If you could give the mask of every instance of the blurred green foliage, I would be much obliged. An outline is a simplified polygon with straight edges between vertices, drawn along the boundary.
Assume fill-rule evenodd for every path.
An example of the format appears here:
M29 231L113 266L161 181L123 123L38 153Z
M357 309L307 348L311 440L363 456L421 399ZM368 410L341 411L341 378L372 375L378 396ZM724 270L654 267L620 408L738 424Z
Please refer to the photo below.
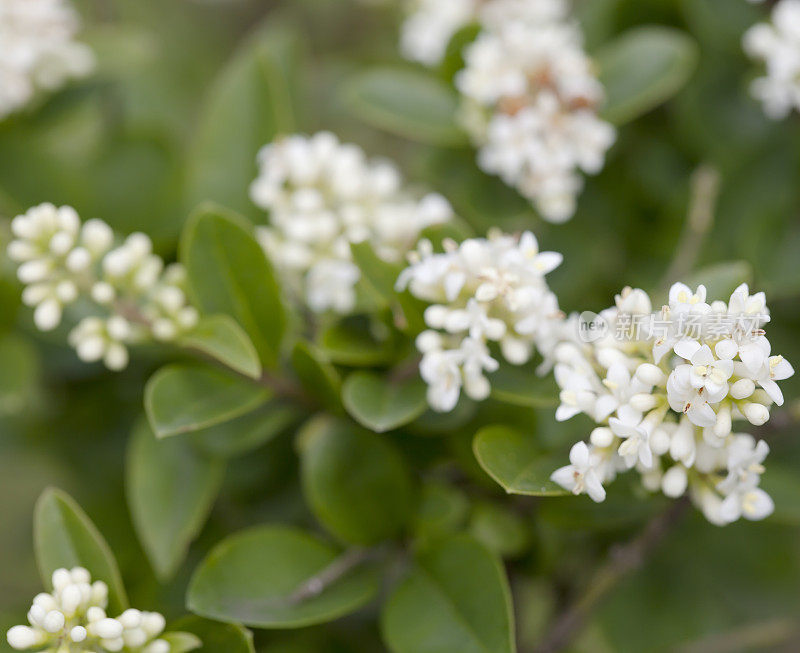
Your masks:
M746 90L754 69L741 52L741 35L764 11L743 0L575 0L590 52L635 68L638 59L610 52L608 44L632 28L653 24L679 30L691 47L676 59L683 68L639 106L618 109L623 124L603 172L587 180L575 218L564 226L544 223L513 191L476 170L473 151L449 121L451 60L435 79L398 59L398 7L361 5L351 0L226 1L86 0L77 2L100 63L98 72L0 123L0 217L9 218L41 201L73 205L84 218L99 216L121 232L144 231L154 237L161 254L177 259L179 234L200 201L213 200L258 222L267 220L246 198L258 148L278 134L324 128L398 162L411 182L447 194L469 230L533 228L545 247L566 254L550 281L565 310L603 309L624 284L661 291L685 222L692 172L704 164L720 172L721 186L715 221L699 252L699 267L729 263L766 293L773 316L768 330L774 349L800 361L800 120L770 122ZM371 567L346 582L339 602L320 600L317 614L258 614L250 623L313 623L363 603L365 608L340 620L295 631L255 631L256 649L266 653L380 651L380 629L396 651L419 651L403 624L414 622L447 635L446 643L503 651L508 615L457 603L485 591L497 610L507 590L492 560L506 558L520 651L533 649L555 607L582 587L612 544L634 534L662 505L627 487L614 487L602 507L581 498L508 497L476 462L471 444L476 427L504 422L509 433L532 433L545 449L561 449L587 430L588 422L553 423L552 390L499 378L493 399L477 407L464 401L452 415L424 414L419 387L386 386L364 371L345 380L339 407L337 368L386 366L408 353L396 330L358 318L324 326L292 346L295 372L303 386L320 389L320 403L386 435L347 430L355 445L330 437L337 424L317 424L295 444L295 431L305 415L262 394L234 407L207 404L204 424L193 424L202 455L175 434L159 453L143 415L145 381L173 356L158 348L141 351L124 375L81 364L63 344L64 331L43 335L34 330L7 261L0 262L0 630L20 621L39 586L31 535L35 500L48 485L66 489L92 518L114 551L132 604L181 617L192 572L221 539L253 525L280 524L321 532L318 519L340 540L363 545L401 531L420 549L417 557L384 552L404 578L381 619ZM655 556L607 597L575 651L659 651L725 634L739 651L737 634L800 617L800 455L796 402L789 402L768 432L772 452L763 484L776 499L776 513L763 524L740 523L719 530L693 514L678 525ZM250 531L204 563L191 585L190 605L205 617L231 616L213 584L241 582L252 592L254 578L284 593L336 550L313 536L271 526ZM279 315L250 305L218 304L226 261L206 253L220 237L240 255L259 256L237 241L236 221L207 209L184 238L180 259L196 267L193 290L200 305L236 316L259 353L215 347L212 335L198 348L249 371L274 364L277 353L269 346L286 327ZM180 410L192 391L208 394L193 376L179 396L160 397L162 412L148 402L151 427L175 433L188 428ZM236 549L247 545L293 551L279 579L239 565ZM203 651L248 649L242 629L212 630L203 619L191 618L177 627L221 642ZM384 69L411 81L423 100L407 99L399 117L375 111L397 87L387 82ZM483 464L506 489L526 479L504 459ZM379 481L383 513L348 509ZM363 266L371 275L376 304L385 307L386 271ZM425 596L456 597L456 604L419 614ZM462 556L475 576L460 578L445 562ZM465 635L451 614L473 615L475 630ZM765 628L753 650L768 648L780 628ZM245 383L208 368L208 383ZM797 376L783 386L786 397L798 397ZM358 446L356 475L344 446ZM175 501L154 507L155 497L168 495ZM632 79L626 71L613 86L615 90ZM404 304L402 314L412 321L415 307ZM258 291L278 296L273 282ZM531 446L513 436L505 445ZM219 574L223 562L236 572Z

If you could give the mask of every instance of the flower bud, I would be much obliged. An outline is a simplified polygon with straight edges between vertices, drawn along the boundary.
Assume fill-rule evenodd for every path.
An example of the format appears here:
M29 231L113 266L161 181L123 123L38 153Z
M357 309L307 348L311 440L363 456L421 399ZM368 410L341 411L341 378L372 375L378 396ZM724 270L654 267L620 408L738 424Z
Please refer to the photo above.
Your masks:
M681 465L675 465L666 472L662 480L662 490L665 495L672 498L677 498L684 494L687 486L688 480L686 469Z
M742 409L742 412L748 421L755 426L763 425L769 418L769 410L763 404L750 402L745 404Z
M750 378L741 378L730 386L730 395L735 399L740 400L751 396L755 390L755 384Z

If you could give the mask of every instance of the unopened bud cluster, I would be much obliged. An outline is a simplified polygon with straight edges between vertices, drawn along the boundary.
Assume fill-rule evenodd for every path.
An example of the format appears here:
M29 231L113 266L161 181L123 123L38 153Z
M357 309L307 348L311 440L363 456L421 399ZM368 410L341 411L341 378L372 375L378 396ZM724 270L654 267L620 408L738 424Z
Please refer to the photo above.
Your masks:
M457 403L462 389L471 399L482 400L490 394L491 385L485 374L496 371L500 364L489 349L490 344L497 343L503 358L511 364L520 365L530 360L536 348L545 354L553 346L561 321L557 298L545 283L544 276L562 262L562 256L554 252L540 252L535 236L527 231L518 238L496 232L485 238L467 239L459 245L446 240L444 253L434 253L430 241L423 240L410 258L411 265L402 272L397 282L398 291L408 288L412 295L431 304L423 315L428 328L417 337L417 346L423 355L420 365L421 376L428 384L428 402L435 411L451 411Z
M764 111L770 118L779 119L786 117L793 109L800 110L800 0L781 0L772 8L771 22L758 24L750 28L745 34L743 41L745 51L753 58L764 62L766 69L766 75L755 79L751 85L751 94L763 103Z
M129 609L116 618L107 617L108 587L101 581L91 582L90 574L85 568L57 569L52 576L53 592L37 594L28 613L29 625L17 625L7 632L7 642L14 650L33 650L51 653L113 653L121 651L128 653L170 653L171 647L167 640L159 638L165 628L165 619L161 614Z
M706 288L701 285L695 291L680 283L671 286L668 303L661 311L664 322L675 327L635 340L620 340L609 334L591 343L563 342L555 348L555 374L561 401L555 417L561 421L583 412L598 424L586 442L575 444L570 454L570 464L554 472L552 480L576 494L585 492L597 502L605 498L604 484L613 480L618 472L636 468L646 488L662 490L667 496L678 497L688 492L707 518L715 524L727 524L742 517L761 520L773 511L773 501L758 485L769 445L735 429L737 420L759 426L768 421L772 403L783 405L783 396L777 382L792 376L794 369L782 356L773 354L763 326L770 320L764 293L751 294L746 283L737 288L728 301L706 302ZM626 288L616 299L616 306L600 314L609 325L622 316L651 314L651 300L643 290ZM735 317L734 325L749 325L724 334L685 334L676 325L698 316Z
M78 15L66 0L3 0L0 4L0 119L26 105L38 90L52 91L62 85L68 78L86 75L93 68L94 58L90 49L85 45L74 40L79 27Z
M406 253L414 247L421 231L429 226L446 222L453 216L448 202L439 194L429 194L417 199L403 189L401 176L393 164L384 160L368 160L363 150L355 145L342 143L331 133L321 132L312 136L292 135L265 146L258 155L260 174L251 187L251 197L256 204L269 212L270 226L257 229L259 241L294 291L315 312L333 311L344 314L354 311L357 301L356 286L361 272L352 259L350 244L368 240L379 257L389 262L401 262Z
M543 217L549 221L562 222L572 217L583 182L581 173L594 174L602 169L606 152L615 140L615 129L597 116L597 109L604 99L604 92L594 73L592 63L583 50L581 29L569 17L566 3L562 0L490 0L474 2L423 2L407 21L403 33L403 45L408 57L429 63L439 60L444 53L448 40L459 27L476 19L481 29L476 39L463 50L465 66L455 77L456 85L463 97L462 122L479 148L478 163L485 172L497 175L533 202Z
M34 322L41 331L53 330L61 323L64 309L74 305L83 316L69 334L69 341L83 361L90 362L102 360L109 369L118 370L128 365L128 345L150 340L169 341L195 326L198 320L197 310L188 304L184 290L185 281L183 268L176 264L165 266L163 260L152 252L152 241L143 233L134 233L115 248L114 233L106 223L96 218L82 223L76 211L68 206L59 207L46 203L35 207L11 221L14 239L8 246L9 257L18 263L18 278L25 286L22 297L25 304L34 307Z

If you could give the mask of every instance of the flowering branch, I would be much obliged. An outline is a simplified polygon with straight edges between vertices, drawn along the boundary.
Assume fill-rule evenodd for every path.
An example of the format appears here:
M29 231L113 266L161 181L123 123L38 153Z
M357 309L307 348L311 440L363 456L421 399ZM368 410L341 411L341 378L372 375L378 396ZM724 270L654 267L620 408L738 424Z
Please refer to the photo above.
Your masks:
M642 566L649 556L679 521L689 506L689 500L685 497L655 517L648 523L640 534L628 543L612 547L607 562L596 571L584 593L562 612L538 649L538 653L553 653L564 649L582 630L588 617L599 603L626 575Z

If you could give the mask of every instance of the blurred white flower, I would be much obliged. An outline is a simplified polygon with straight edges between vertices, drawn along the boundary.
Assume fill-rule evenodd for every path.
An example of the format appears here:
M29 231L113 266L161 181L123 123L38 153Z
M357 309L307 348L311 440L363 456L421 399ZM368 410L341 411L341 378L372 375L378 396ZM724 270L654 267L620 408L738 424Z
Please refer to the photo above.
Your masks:
M782 356L770 356L770 345L763 328L770 318L763 293L751 295L745 283L735 290L728 301L707 302L705 286L693 290L678 282L670 290L668 303L656 314L650 314L652 303L643 290L626 288L616 299L616 306L599 314L612 330L589 343L566 339L555 347L555 378L561 390L556 419L563 420L582 412L598 423L588 446L593 460L603 460L608 464L596 466L601 484L612 480L619 469L637 468L647 489L661 489L667 496L676 497L688 491L709 520L719 525L739 518L760 519L773 512L772 500L758 487L768 446L748 435L733 433L733 421L745 420L756 426L767 422L771 403L784 403L778 383L795 373L792 367ZM576 487L560 469L551 478L572 492ZM633 330L633 317L638 318L640 330Z
M86 569L78 567L71 570L59 569L52 574L52 592L37 594L28 613L29 624L12 627L7 634L7 642L14 650L33 650L51 653L110 653L124 650L130 653L170 653L171 647L167 641L159 638L165 627L165 618L157 613L129 609L116 618L109 618L106 614L108 599L108 587L101 581L92 582L90 574Z
M331 133L321 132L312 136L292 135L265 146L258 155L259 175L250 188L251 197L258 206L269 212L270 226L257 228L258 239L289 285L316 312L331 310L344 314L352 312L356 304L355 286L361 276L359 270L352 262L350 244L367 240L382 260L398 263L414 247L422 230L429 226L446 222L453 216L449 203L439 194L429 194L417 199L403 189L400 173L390 161L368 160L363 150L354 144L343 144Z
M165 267L162 259L153 253L150 238L141 233L132 234L118 247L114 248L114 233L104 221L92 219L82 223L73 207L59 207L46 203L32 208L12 221L11 228L15 239L8 246L9 257L18 263L18 278L25 286L22 295L23 303L34 307L34 322L41 331L54 330L61 322L64 309L82 300L95 305L91 315L83 318L68 336L80 359L89 362L101 360L111 369L120 370L128 364L127 345L150 339L169 341L195 326L199 318L196 309L188 304L184 291L185 273L178 263Z
M754 59L762 60L766 67L766 75L755 79L751 85L751 94L763 103L765 113L771 118L776 120L786 117L792 109L800 109L800 0L781 0L772 8L771 23L761 23L753 26L744 35L743 44L745 51Z
M432 408L439 411L453 410L462 389L471 399L484 400L490 393L490 384L485 374L498 370L499 363L488 350L489 343L497 343L504 360L519 366L529 360L537 348L547 361L550 346L558 340L557 332L564 327L556 298L544 282L544 276L560 264L562 256L554 252L540 252L535 236L527 231L518 238L493 231L488 238L467 239L460 245L447 240L445 253L434 253L429 241L422 241L418 250L409 256L411 263L401 274L397 283L398 291L408 288L412 295L430 304L423 314L428 329L419 336L417 345L423 356L420 366L421 377L429 384L428 400Z
M0 4L0 119L28 103L37 90L55 90L69 78L86 75L92 70L94 63L93 53L87 46L74 40L79 27L78 15L66 0L3 0Z

